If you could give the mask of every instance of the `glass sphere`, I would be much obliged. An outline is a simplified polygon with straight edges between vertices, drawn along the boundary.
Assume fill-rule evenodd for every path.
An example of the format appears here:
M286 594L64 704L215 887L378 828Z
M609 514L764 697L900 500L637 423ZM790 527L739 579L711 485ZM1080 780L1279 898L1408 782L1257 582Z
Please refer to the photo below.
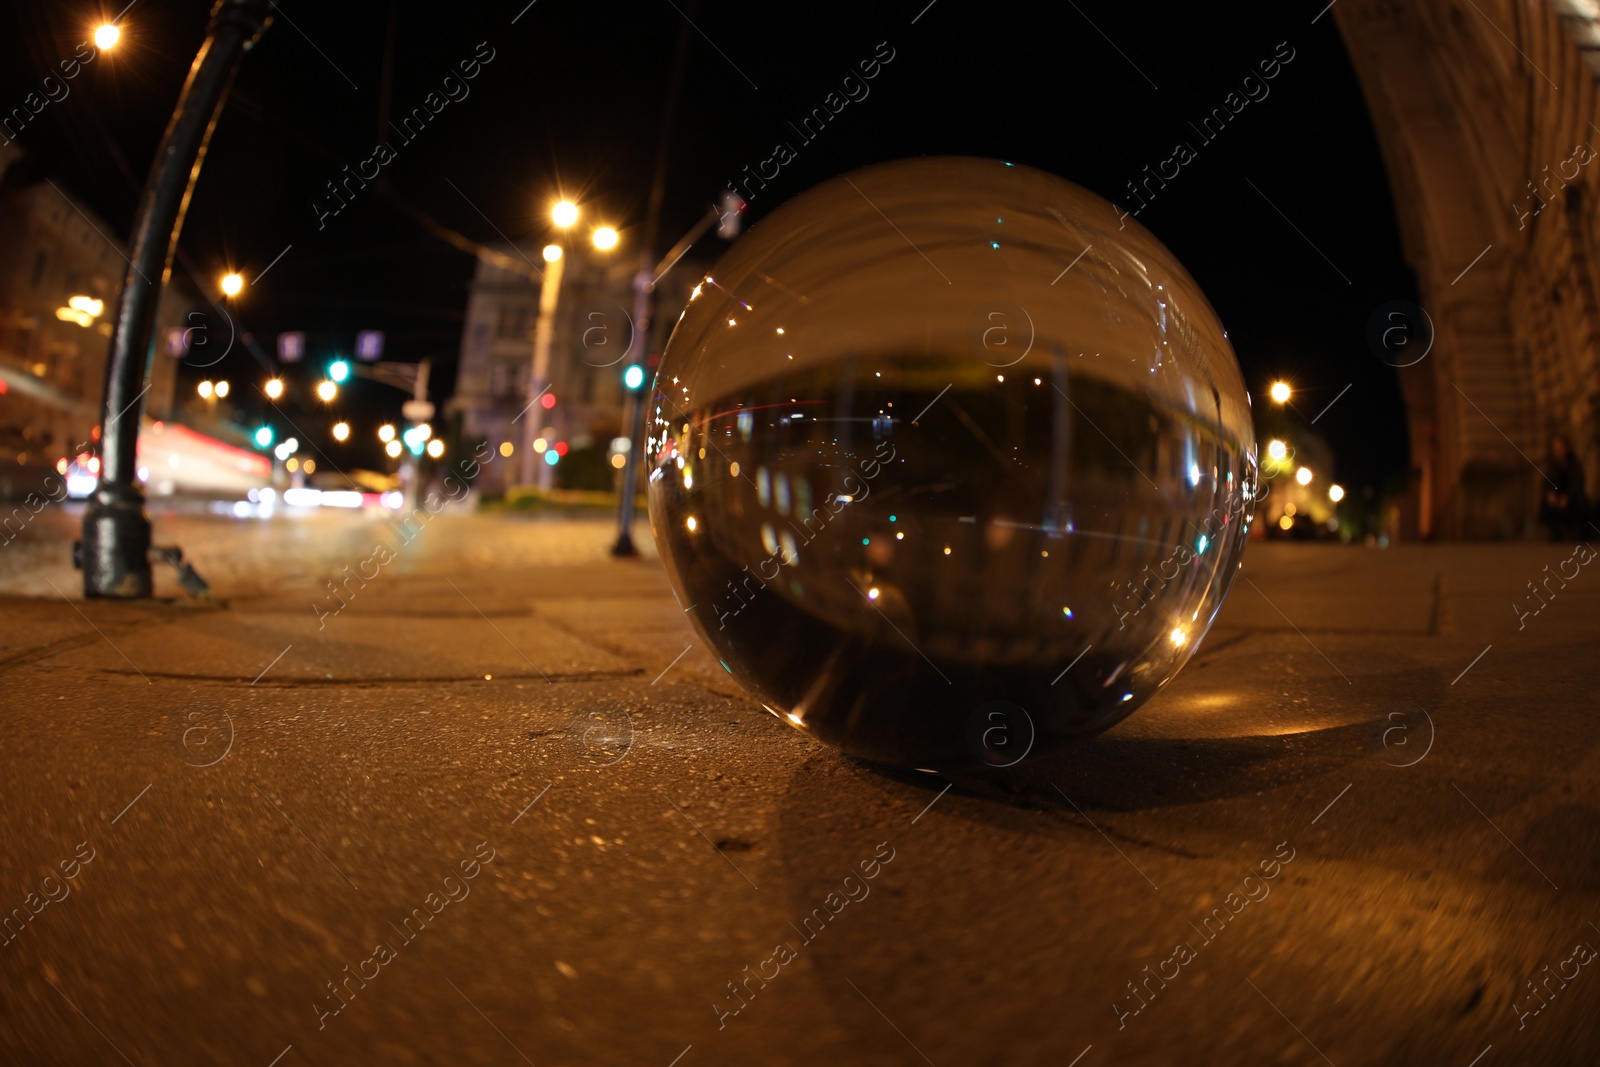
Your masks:
M812 736L864 759L935 769L1013 766L1109 728L1170 680L1197 649L1236 572L1259 483L1248 395L1223 327L1191 277L1153 236L1109 202L1060 178L1019 165L973 158L924 158L874 166L824 183L779 208L739 241L694 290L665 351L646 414L649 512L656 541L682 606L728 672L773 712Z

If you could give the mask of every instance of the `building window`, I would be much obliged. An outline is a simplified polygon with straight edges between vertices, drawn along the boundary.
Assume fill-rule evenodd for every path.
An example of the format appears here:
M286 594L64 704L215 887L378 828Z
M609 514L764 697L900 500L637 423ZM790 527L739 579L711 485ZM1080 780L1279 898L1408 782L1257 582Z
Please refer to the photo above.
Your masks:
M529 331L529 312L527 306L503 305L497 309L496 335L503 338L527 338Z
M490 397L497 400L519 397L522 393L522 370L524 366L521 362L510 360L495 360L490 363L488 381L488 390Z

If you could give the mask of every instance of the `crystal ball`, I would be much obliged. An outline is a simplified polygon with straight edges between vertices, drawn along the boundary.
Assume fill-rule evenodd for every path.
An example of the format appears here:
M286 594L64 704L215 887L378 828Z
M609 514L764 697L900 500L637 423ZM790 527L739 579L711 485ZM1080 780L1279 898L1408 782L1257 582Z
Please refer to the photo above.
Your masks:
M1111 203L1061 178L1017 164L975 158L922 158L877 165L831 180L782 205L735 244L694 289L663 354L646 411L649 514L654 536L681 607L731 676L773 713L815 738L865 760L932 769L1010 768L1112 727L1173 678L1199 645L1233 580L1260 489L1249 397L1224 329L1195 282L1160 241Z

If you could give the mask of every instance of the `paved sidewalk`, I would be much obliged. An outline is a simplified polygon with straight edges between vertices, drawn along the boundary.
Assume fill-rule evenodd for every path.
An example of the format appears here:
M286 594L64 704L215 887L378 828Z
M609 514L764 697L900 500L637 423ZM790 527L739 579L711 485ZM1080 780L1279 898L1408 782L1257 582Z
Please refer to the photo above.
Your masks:
M692 636L655 560L611 561L606 524L445 515L338 607L324 580L360 572L387 528L360 520L261 525L174 519L170 531L230 605L83 603L60 554L64 515L0 551L0 588L34 594L0 600L0 911L23 908L0 945L0 1062L180 1064L763 1064L1468 1063L1593 1062L1600 1054L1600 974L1574 956L1579 942L1600 946L1600 729L1593 684L1600 584L1585 568L1520 629L1512 603L1573 553L1569 545L1343 547L1253 543L1226 607L1195 661L1153 702L1064 761L1000 784L879 770L823 750L746 698Z

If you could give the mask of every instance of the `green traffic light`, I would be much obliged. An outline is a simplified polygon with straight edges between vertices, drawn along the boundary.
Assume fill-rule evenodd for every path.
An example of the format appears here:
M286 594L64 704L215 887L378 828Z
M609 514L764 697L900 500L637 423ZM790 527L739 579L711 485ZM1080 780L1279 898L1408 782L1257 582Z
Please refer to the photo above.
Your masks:
M623 383L628 390L637 390L643 385L645 377L644 369L638 365L630 365L623 373Z
M328 371L330 380L336 383L342 383L348 380L351 372L349 363L341 359L330 364Z

